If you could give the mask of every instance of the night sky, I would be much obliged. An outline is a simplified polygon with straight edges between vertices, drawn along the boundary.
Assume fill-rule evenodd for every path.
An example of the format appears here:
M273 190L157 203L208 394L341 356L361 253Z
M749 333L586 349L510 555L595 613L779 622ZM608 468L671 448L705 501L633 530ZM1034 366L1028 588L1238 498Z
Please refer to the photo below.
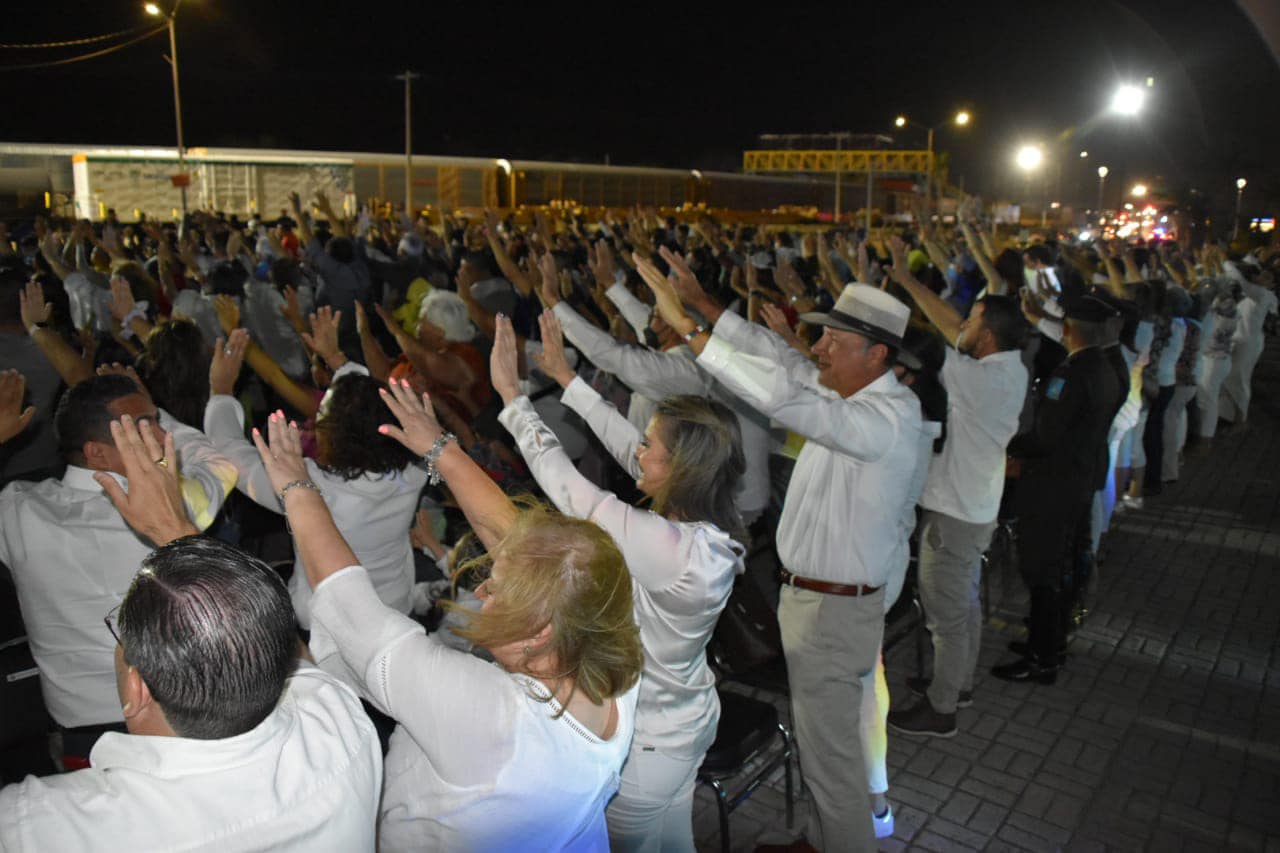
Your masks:
M1098 164L1108 164L1115 203L1122 188L1140 179L1176 194L1194 187L1221 204L1234 198L1234 177L1248 177L1252 205L1280 202L1280 170L1273 153L1280 135L1280 68L1253 25L1231 0L1118 0L776 4L769 13L750 12L747 4L308 3L231 0L184 0L177 19L187 145L403 151L403 88L392 76L408 67L422 74L414 93L415 152L736 170L760 132L891 132L898 111L923 124L942 123L960 106L974 114L971 128L939 130L936 148L952 152L952 178L964 177L966 187L995 196L1017 190L1011 152L1022 141L1051 141L1074 129L1060 147L1062 197L1093 202ZM51 70L0 72L10 107L2 141L173 145L174 127L165 37L159 36L106 57ZM109 32L149 21L134 0L64 1L7 14L2 42L52 41ZM1147 112L1133 120L1104 114L1116 83L1155 77ZM76 52L0 50L0 65L42 61ZM898 134L901 145L924 147L924 133ZM1057 194L1058 169L1045 170L1045 192Z

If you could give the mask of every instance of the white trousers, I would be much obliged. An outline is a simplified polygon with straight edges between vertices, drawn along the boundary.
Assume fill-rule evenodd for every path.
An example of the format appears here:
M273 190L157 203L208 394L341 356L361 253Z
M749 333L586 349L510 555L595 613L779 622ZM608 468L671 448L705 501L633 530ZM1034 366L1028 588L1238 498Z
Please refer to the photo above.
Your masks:
M632 853L653 853L671 851L678 853L694 853L695 849L692 827L692 811L697 771L703 761L701 756L695 759L683 759L634 745L623 767L618 792L605 810L611 850Z

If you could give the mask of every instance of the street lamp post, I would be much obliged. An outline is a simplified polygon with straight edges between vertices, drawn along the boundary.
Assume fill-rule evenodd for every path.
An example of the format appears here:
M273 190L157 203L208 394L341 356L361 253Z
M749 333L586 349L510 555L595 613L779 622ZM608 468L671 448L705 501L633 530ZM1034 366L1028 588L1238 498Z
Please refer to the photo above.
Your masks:
M412 147L411 124L411 86L412 80L418 78L419 74L407 70L402 74L396 75L396 79L404 81L405 87L405 196L404 209L406 217L410 217L412 222L411 210L412 206Z
M1239 178L1235 181L1237 190L1235 213L1235 217L1232 240L1235 241L1239 235L1239 228L1242 210L1242 196L1247 183L1246 178Z
M1105 180L1109 172L1109 168L1105 165L1100 165L1097 170L1099 182L1098 195L1098 202L1097 206L1099 213L1101 217L1101 212L1104 208L1104 200Z
M175 0L173 9L167 15L154 3L145 3L144 10L151 16L164 16L167 22L170 45L170 61L172 73L172 83L174 98L177 139L178 171L182 177L180 185L182 217L179 227L180 234L185 232L188 207L187 194L187 180L185 172L185 151L179 77L178 55L176 45L176 31L175 27L176 13L181 0Z
M916 127L921 127L927 131L928 170L926 176L926 198L932 200L932 189L934 166L934 133L941 125L926 127L911 121L904 115L899 114L895 120L895 126L902 129L909 124ZM960 110L952 118L952 123L960 127L965 127L971 122L972 116L967 110Z

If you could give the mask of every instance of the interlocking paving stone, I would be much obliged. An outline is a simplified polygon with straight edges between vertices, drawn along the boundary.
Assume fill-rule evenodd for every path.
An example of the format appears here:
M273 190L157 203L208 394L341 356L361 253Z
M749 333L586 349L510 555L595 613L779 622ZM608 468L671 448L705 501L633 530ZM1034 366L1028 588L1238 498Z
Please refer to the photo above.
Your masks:
M880 850L1072 851L1280 851L1280 477L1280 346L1272 341L1256 370L1249 424L1220 432L1209 455L1188 458L1182 479L1138 510L1118 514L1105 540L1090 615L1070 647L1071 657L1054 687L1007 684L988 676L989 666L1008 659L1007 641L1025 638L1026 597L1015 572L993 572L989 580L991 619L985 629L973 708L958 712L959 735L949 740L889 736L889 799L895 811L895 836L880 841ZM797 838L810 806L797 772L796 827L785 828L782 771L778 769L730 819L733 850ZM903 681L916 673L915 642L910 637L884 656L894 707L910 698ZM695 838L701 851L720 850L716 812L709 795L700 788L695 805ZM789 723L787 698L769 691L726 685L774 703Z

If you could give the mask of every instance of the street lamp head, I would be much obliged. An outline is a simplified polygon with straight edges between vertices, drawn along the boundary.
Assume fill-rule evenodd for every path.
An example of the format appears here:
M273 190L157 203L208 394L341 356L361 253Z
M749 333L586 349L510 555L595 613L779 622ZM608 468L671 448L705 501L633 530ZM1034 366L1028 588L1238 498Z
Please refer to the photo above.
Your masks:
M1120 115L1129 116L1135 115L1141 111L1145 98L1145 93L1141 87L1130 84L1124 84L1117 88L1112 98L1110 106L1112 112Z
M1025 145L1018 149L1015 157L1015 161L1018 167L1024 171L1029 172L1033 171L1041 165L1044 157L1042 149L1036 145Z
M1235 181L1238 190L1242 190L1246 187L1247 183L1246 179L1240 178Z
M1147 186L1144 184L1137 184L1132 187L1131 194L1135 197L1142 197L1146 195L1148 190Z
M1100 178L1104 178L1108 175L1109 171L1108 167L1104 165L1098 167L1097 173Z
M907 119L904 115L900 115L896 117L894 122L895 126L899 128L905 127L907 123Z
M1080 150L1079 155L1080 159L1087 159L1090 153L1086 150Z
M965 126L969 124L971 120L971 116L969 112L961 109L955 116L954 121L957 126Z
M160 8L154 3L148 3L144 4L144 10L148 15L155 16L160 16L162 13Z

